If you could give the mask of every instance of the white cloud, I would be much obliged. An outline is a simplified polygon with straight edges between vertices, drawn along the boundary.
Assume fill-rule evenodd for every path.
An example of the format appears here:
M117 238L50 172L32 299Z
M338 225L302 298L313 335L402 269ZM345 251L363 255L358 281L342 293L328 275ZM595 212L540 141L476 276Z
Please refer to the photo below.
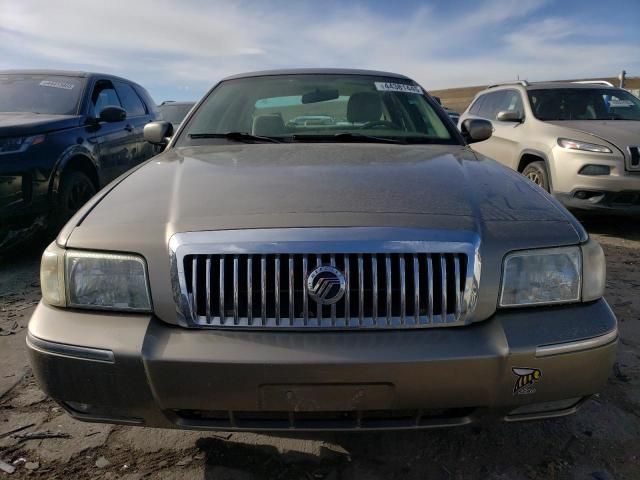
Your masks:
M479 84L515 78L517 74L531 79L562 78L616 73L622 68L638 68L637 51L605 31L587 30L569 17L541 16L539 12L547 1L487 0L471 5L457 18L444 18L434 6L410 7L391 15L364 4L303 2L278 4L244 1L228 2L149 0L114 0L107 2L23 0L0 0L0 56L4 67L36 66L111 71L131 78L156 89L166 88L196 94L226 75L243 71L296 66L334 66L390 70L408 74L428 88Z

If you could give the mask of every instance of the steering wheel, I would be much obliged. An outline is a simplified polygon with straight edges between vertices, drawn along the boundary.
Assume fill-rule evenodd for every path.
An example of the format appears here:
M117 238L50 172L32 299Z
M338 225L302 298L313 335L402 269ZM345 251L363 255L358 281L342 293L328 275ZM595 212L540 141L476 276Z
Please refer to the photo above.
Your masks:
M365 123L361 128L364 129L371 129L381 127L385 127L396 130L400 130L400 127L394 123L390 121L382 120L375 120L377 121L373 121Z

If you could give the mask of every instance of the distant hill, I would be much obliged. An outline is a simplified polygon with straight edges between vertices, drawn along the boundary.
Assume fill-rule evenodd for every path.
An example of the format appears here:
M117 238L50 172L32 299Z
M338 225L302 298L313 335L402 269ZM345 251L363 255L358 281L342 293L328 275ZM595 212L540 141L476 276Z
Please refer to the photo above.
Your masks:
M471 86L469 87L453 88L449 89L431 90L428 92L432 95L440 97L442 104L460 113L464 111L478 92L485 89L488 86ZM640 89L640 77L628 77L625 82L625 88L631 90ZM619 81L615 78L609 77L608 78L582 79L579 80L605 80L610 82L615 85L619 85ZM561 80L569 82L577 80Z

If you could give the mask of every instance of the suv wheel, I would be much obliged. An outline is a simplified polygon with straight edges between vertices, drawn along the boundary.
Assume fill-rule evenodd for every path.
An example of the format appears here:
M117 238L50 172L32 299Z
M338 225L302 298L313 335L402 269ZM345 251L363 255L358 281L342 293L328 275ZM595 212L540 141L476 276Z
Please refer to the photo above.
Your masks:
M96 189L91 180L83 173L77 171L73 171L64 175L61 182L61 186L58 197L56 216L57 224L62 225L67 222L76 211L86 203L89 199L95 195Z
M550 190L548 178L548 174L545 163L542 161L536 161L527 165L523 171L522 174L534 183L543 188L545 191L550 192Z

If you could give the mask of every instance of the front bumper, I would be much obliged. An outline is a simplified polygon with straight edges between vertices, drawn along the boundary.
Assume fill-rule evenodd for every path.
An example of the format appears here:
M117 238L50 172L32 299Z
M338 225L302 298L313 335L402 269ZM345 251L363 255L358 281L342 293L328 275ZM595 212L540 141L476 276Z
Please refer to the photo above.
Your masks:
M487 321L464 327L396 331L302 332L194 330L171 326L149 315L131 315L63 310L39 304L30 322L27 343L32 366L41 387L78 419L171 428L227 430L349 430L440 427L465 424L491 416L509 421L551 417L572 413L584 398L597 392L605 384L614 359L617 340L616 319L604 299L590 304L500 311Z
M550 163L551 175L551 181L554 195L567 207L576 209L617 213L622 213L635 215L640 214L640 172L630 172L625 169L625 160L621 155L574 151L557 147L552 150L553 159ZM592 165L609 167L609 175L586 175L581 173L584 168Z

